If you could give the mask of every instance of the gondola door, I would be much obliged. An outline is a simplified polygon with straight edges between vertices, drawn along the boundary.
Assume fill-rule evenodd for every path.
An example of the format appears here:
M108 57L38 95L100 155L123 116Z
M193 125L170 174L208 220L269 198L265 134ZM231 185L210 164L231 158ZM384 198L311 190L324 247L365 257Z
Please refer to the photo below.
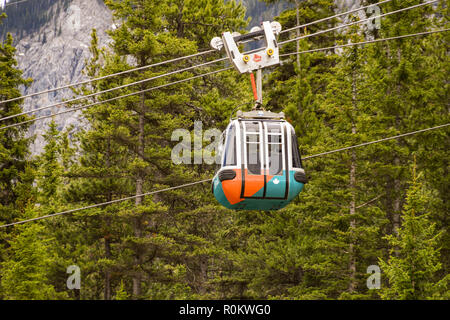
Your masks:
M285 143L284 128L281 122L247 121L241 121L242 164L242 181L241 198L262 199L286 199L287 195L287 185L288 181L285 160Z
M264 122L265 158L265 170L266 190L265 199L287 199L289 173L288 171L286 159L286 141L285 128L282 122Z
M262 123L258 121L241 121L242 147L241 146L242 153L242 181L241 198L263 198L265 191L264 168L263 127Z

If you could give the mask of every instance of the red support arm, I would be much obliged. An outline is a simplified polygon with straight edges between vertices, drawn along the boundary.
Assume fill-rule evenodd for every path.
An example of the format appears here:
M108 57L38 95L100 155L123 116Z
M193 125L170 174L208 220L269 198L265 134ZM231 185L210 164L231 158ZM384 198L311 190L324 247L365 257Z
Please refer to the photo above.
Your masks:
M254 74L252 72L250 75L252 88L255 101L259 100L258 99L257 90L255 80Z

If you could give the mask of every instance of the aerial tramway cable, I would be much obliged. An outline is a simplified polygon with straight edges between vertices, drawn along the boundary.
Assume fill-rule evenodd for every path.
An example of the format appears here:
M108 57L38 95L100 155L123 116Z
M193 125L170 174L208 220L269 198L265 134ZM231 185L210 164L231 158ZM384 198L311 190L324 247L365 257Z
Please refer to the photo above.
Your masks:
M286 33L294 30L303 28L319 23L327 21L343 16L363 10L368 8L373 7L393 1L394 0L387 0L364 6L345 12L341 13L328 17L311 22L300 25L281 31L280 34ZM371 20L377 17L372 18L371 16Z
M2 226L0 228L32 221L39 220L59 215L66 214L128 200L153 194L194 185L210 181L210 179L190 183L175 187L168 188L134 196L80 208L65 211L45 216L17 222ZM212 72L181 80L122 96L101 101L84 106L67 110L56 114L37 118L0 128L0 130L12 127L50 117L60 114L75 111L80 109L123 98L161 88L190 80L230 69L232 67ZM412 9L437 2L440 0L435 0L424 3L393 11L388 13L346 24L311 34L284 41L279 43L281 45L294 41L319 35L328 32L375 19ZM338 149L302 158L305 160L373 144L391 140L445 127L450 124L445 124L439 126L420 130L378 140ZM182 72L225 60L226 58L216 60L175 71L149 78L133 83L113 88L103 91L80 97L64 102L67 103L98 95L141 83L169 75ZM315 49L300 53L313 52L321 50L326 50L354 45L358 45L405 38L415 36L448 31L448 29L439 30L408 35L394 37L332 47ZM273 37L272 33L267 31L272 26L265 21L264 26L266 37ZM57 105L52 105L34 110L29 113L52 107ZM317 22L329 20L334 17L343 15L345 13L323 19ZM23 114L17 114L0 120L6 120ZM224 41L232 41L231 38L226 38L226 32L223 37ZM242 40L252 37L248 34L247 37L237 37ZM361 7L351 12L362 10L365 7ZM378 4L389 2L390 1L383 1ZM300 52L287 54L299 54ZM297 179L297 173L295 180L303 182ZM284 31L293 30L292 28ZM229 42L226 42L227 47ZM270 48L267 48L270 52Z
M23 99L40 95L57 91L94 82L130 73L137 71L142 71L154 67L176 62L187 59L196 57L214 52L216 50L209 50L201 52L194 54L185 56L164 61L148 65L127 70L120 72L107 75L87 80L58 87L34 93L29 94L14 98L0 101L0 105L6 103L15 101ZM62 102L59 104L63 104L67 102ZM1 121L8 118L4 118L0 120Z
M164 77L170 75L179 73L201 67L226 60L226 58L221 58L212 61L163 74L153 77L141 80L133 83L120 86L87 95L76 97L67 101L60 102L32 110L1 118L0 117L0 122L6 120L14 118L23 115L59 106L86 98L117 90L142 83ZM279 43L280 46L287 43L314 36L370 20L392 14L397 13L440 1L441 0L435 0L412 6L377 16L347 24L341 25L337 27L321 31L311 34L284 41ZM178 58L143 67L125 71L123 72L85 81L78 84L82 84L94 81L108 78L114 76L138 70L142 68L149 68L153 66L169 63L213 52L215 50L210 50L192 55ZM51 117L49 116L44 116L11 125L0 127L0 130L43 119ZM109 99L102 102L71 109L55 114L54 115L62 114L82 109L85 107L107 102L114 101ZM22 99L29 96L24 96L20 97L2 101L0 101L0 104L16 100ZM361 7L358 9L352 10L338 15L343 15L363 9L366 7ZM36 95L47 92L55 91L59 89L57 88L30 95ZM324 19L309 23L311 24L324 21ZM115 98L118 99L129 96L129 94ZM68 88L77 84L72 84L63 87ZM383 1L377 4L385 3L390 1ZM324 18L326 19L330 19L334 17Z
M131 83L92 93L87 95L80 96L66 101L56 103L46 106L32 110L23 112L5 117L0 119L0 121L8 120L9 119L43 110L64 105L70 103L84 99L97 96L102 94L111 92L117 90L126 88L158 79L172 75L180 73L185 72L198 68L213 64L219 62L224 61L228 58L222 58L215 60L200 64L177 70L169 72L141 80Z
M9 128L13 128L24 124L29 123L63 114L80 110L90 107L102 104L111 102L116 100L125 98L160 89L192 80L214 74L219 73L231 69L230 67L198 75L188 78L176 81L158 86L142 90L128 94L112 98L100 101L74 108L59 112L54 114L43 116L18 123L0 127L0 130L8 129Z
M98 81L130 73L137 71L140 71L159 66L184 60L216 52L213 50L206 50L201 52L176 58L131 69L107 75L95 78L73 83L49 89L34 93L32 93L18 97L0 101L0 105L6 103L40 95L57 91ZM301 28L319 23L352 13L374 6L384 4L393 0L386 0L377 3L366 6L361 7L329 17L328 17L305 24L281 31L280 34L299 28ZM16 3L10 3L5 6L11 5Z
M388 41L413 37L438 33L446 32L450 31L450 27L446 29L443 29L431 31L417 33L405 35L386 38L383 38L355 43L351 43L322 48L306 50L302 51L283 54L280 55L280 57L316 52L325 51L336 49L361 45L369 44Z
M370 21L374 19L380 18L394 14L406 11L427 5L435 3L440 1L442 0L433 0L427 2L400 9L379 15L364 19L352 22L353 23L344 24L331 28L324 30L319 31L311 34L306 34L302 36L280 42L279 45L281 45L296 41L307 38L320 35L329 32L337 30L354 25Z
M73 213L85 210L134 199L141 197L178 189L196 185L211 181L213 179L205 179L202 180L177 186L154 191L133 196L128 197L105 202L83 207L68 210L43 216L1 225L0 228L4 228L25 223L49 218L66 214ZM304 157L301 159L307 160L353 149L384 142L426 132L445 128L450 126L450 123L428 128L402 134L355 145L350 146L329 151Z
M231 67L219 70L185 79L166 84L161 86L154 87L144 90L133 93L128 94L89 104L74 108L63 111L50 115L43 116L18 123L0 127L0 130L2 130L19 126L23 124L29 123L59 115L84 109L90 107L114 101L120 99L135 95L169 86L183 82L189 81L201 77L206 76L217 73L232 69ZM322 48L306 50L304 51L281 54L280 57L282 57L299 54L303 54L329 50L341 48L374 43L388 41L413 37L417 36L428 35L438 33L446 32L450 31L450 28L438 30L405 35L387 38L378 39L356 43L352 43Z

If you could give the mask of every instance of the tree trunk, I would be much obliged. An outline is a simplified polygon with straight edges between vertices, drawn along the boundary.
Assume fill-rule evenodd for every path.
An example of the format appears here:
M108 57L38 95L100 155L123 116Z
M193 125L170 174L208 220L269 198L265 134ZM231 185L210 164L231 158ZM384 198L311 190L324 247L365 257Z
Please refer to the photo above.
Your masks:
M350 221L350 234L349 257L349 269L350 277L349 292L351 293L355 291L357 286L356 279L356 264L355 245L354 230L356 226L356 221L354 217L356 213L356 177L357 165L356 161L357 159L355 150L351 152L350 177L350 181L351 199L350 204L349 213L352 217ZM356 77L354 73L352 79L352 98L353 116L357 110L356 89ZM352 136L356 135L357 131L354 119L352 119Z
M104 299L107 300L111 300L111 274L109 269L108 268L105 270L104 287ZM111 257L111 253L110 240L107 236L105 239L104 247L105 245L105 257L108 259L112 258Z
M401 178L397 176L394 180L394 190L395 194L393 202L393 217L392 215L393 223L393 230L395 234L398 234L398 230L400 227L400 220L402 201L402 196L400 192L401 184L400 180ZM400 160L397 153L394 158L394 164L397 170L400 165ZM397 114L395 121L395 126L397 130L400 129L400 116ZM397 91L398 99L400 99L401 92L402 88L400 82L397 86ZM399 65L401 61L401 50L400 47L397 51L397 56ZM398 255L398 250L395 250L395 254ZM400 145L400 139L396 143Z
M301 67L300 54L297 54L296 57L297 58L298 76L299 85L298 90L298 109L300 114L302 113L302 109L301 88ZM299 12L300 1L296 0L295 2L296 6L296 23L297 27L300 25L300 21ZM300 40L296 40L296 47L298 53L300 50ZM300 37L300 28L296 29L296 34L297 38Z
M299 4L300 6L299 0L297 0L295 1L296 7L296 22L297 28L300 24L299 9ZM296 43L296 49L298 53L300 50L300 40L297 40ZM300 71L300 54L297 54L297 65ZM296 30L296 37L299 38L300 36L300 30L298 27Z
M110 233L111 219L107 216L105 218L106 230L106 234L104 235L104 239L105 259L111 259L111 248L110 243L111 245ZM110 271L107 266L105 270L104 285L104 300L111 300L111 276ZM111 148L110 144L110 140L108 137L108 141L106 155L106 167L109 168L111 167L110 158ZM109 190L106 201L112 201L112 193L110 187Z
M389 196L386 203L388 211L390 208L390 217L392 225L392 233L397 234L400 226L401 198L401 196L399 192L401 184L399 178L391 177L388 183L388 188L392 192L388 192ZM387 88L387 95L397 94L397 98L400 99L401 87L399 83L395 89ZM395 55L391 53L391 49L388 44L387 49L387 57L391 60L395 59ZM397 154L394 155L393 162L394 166L398 167L400 164L400 160ZM399 129L400 123L400 119L397 114L394 125L396 129ZM398 48L397 53L398 64L400 63L401 57L401 52ZM391 77L392 75L392 69L390 64L388 64L388 72ZM397 257L398 254L398 250L394 248L394 253ZM397 145L401 142L397 141Z
M393 184L394 186L394 192L396 193L394 197L393 204L393 212L392 217L393 221L393 230L395 234L398 234L398 230L400 226L401 203L401 196L399 192L400 188L400 180L396 177ZM395 167L400 165L400 160L397 155L394 158L394 163Z
M139 117L138 138L138 153L139 157L143 158L144 154L145 147L144 134L144 118L145 112L144 108L145 98L142 93L141 97ZM141 282L142 278L141 273L136 271L133 277L133 299L137 299L141 294ZM142 222L140 217L134 217L134 235L137 239L142 237ZM144 179L142 172L138 172L136 180L136 196L137 196L143 193L143 189ZM136 269L140 265L142 261L141 254L141 249L138 247L135 253L135 258L134 260ZM138 207L142 204L144 198L140 196L135 199L135 206Z
M183 12L184 2L180 2L178 6L178 14L176 19L177 23L177 37L180 38L184 38L184 27L183 16Z

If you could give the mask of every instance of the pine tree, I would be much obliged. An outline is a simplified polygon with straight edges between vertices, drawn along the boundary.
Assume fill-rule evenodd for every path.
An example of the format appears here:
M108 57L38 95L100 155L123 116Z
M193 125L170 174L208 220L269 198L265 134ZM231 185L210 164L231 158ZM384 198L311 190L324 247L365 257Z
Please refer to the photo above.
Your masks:
M171 161L171 132L178 128L192 128L194 120L201 119L206 124L223 125L241 95L242 90L234 78L229 74L221 77L212 76L207 79L159 90L89 109L84 112L88 125L80 134L81 157L71 169L70 202L83 201L87 203L95 203L128 196L200 179L204 171L212 173L211 166L200 165L196 168L174 165ZM104 249L95 252L100 268L93 268L90 272L104 275L104 299L113 297L114 288L130 292L130 298L159 298L188 297L192 294L188 284L191 279L203 279L195 284L196 291L205 292L208 255L200 249L206 242L200 237L189 233L198 231L189 224L185 225L189 216L202 221L205 210L199 210L206 198L211 203L208 186L193 189L189 196L179 191L170 192L152 197L137 197L133 207L130 203L124 203L93 211L91 215L101 218L89 223L92 242L85 242L88 247L98 247L104 240ZM113 11L120 27L110 33L114 41L111 47L111 52L97 48L96 37L94 32L91 50L93 57L87 69L88 75L92 77L104 75L192 53L209 43L210 37L218 35L226 27L231 27L235 30L244 24L242 5L212 1L182 3L164 2L157 5L147 1L135 1L128 3L113 1L106 2ZM97 82L92 87L84 88L82 92L96 91L139 80L183 67L183 64L170 64L137 73ZM169 79L163 79L129 89L125 93L165 83ZM192 254L197 250L204 260L202 270L197 268L198 262ZM192 76L192 72L176 76L174 80ZM223 13L224 19L217 18L218 11ZM108 276L109 270L114 270L115 277ZM200 63L203 59L193 59L191 63ZM104 94L99 100L110 97ZM197 10L202 5L206 11ZM186 214L177 216L184 210ZM227 95L231 98L220 98Z
M396 157L407 163L406 154L425 141L419 137L400 142L401 148L394 142L325 158L309 161L306 168L312 178L297 202L286 208L287 217L276 219L268 215L241 215L240 220L245 221L244 236L246 249L233 256L240 275L223 279L229 282L233 279L240 288L239 297L263 298L270 294L280 297L295 297L303 299L332 298L359 299L377 296L366 288L366 267L374 263L382 254L386 245L380 238L400 226L396 213L402 205L401 191L406 182L401 163L390 160ZM300 68L295 69L297 76L284 65L281 72L275 71L269 82L269 105L279 110L284 104L286 113L296 128L300 146L310 154L373 139L391 134L392 117L386 114L400 112L408 117L396 115L400 122L408 123L401 131L413 130L410 124L423 98L432 100L436 111L445 105L441 88L445 88L445 84L426 80L425 75L432 79L429 68L418 67L430 59L441 61L441 52L433 58L424 58L420 40L412 40L405 43L401 41L377 46L357 47L336 52L340 55L322 53L300 56ZM430 24L430 19L420 19L430 8L403 15L402 20L391 17L390 22L397 26L392 29L402 34L411 33ZM384 78L379 74L393 74L398 56L391 56L385 46L408 46L408 50L402 58L404 65L416 65L415 70L424 70L416 77L408 66L408 77ZM362 26L348 32L356 36L343 39L355 42L364 40L356 34L371 34ZM404 108L394 108L388 100L403 105L406 100L420 93L419 98ZM381 29L370 36L386 36L386 29ZM295 22L295 12L281 14ZM309 41L301 41L300 48L310 49ZM288 258L274 254L282 251L291 253ZM428 145L437 139L438 134L430 135ZM439 162L430 162L434 169ZM439 156L446 157L442 151L438 151ZM308 7L308 1L299 6ZM319 42L317 47L328 46ZM293 230L281 233L276 230ZM248 265L255 270L244 269ZM278 224L283 227L271 229ZM384 51L389 56L381 56ZM264 220L271 221L266 226ZM417 51L423 54L410 54ZM335 39L344 37L343 33Z
M212 177L215 166L205 163L175 165L171 159L173 130L188 129L194 142L194 121L201 121L204 129L225 129L233 109L251 99L248 77L230 71L84 109L78 132L60 131L53 122L45 134L46 145L42 154L29 161L27 125L0 131L0 215L2 224L131 196L136 199L31 223L0 231L0 297L6 299L366 299L448 299L448 244L448 134L444 129L304 161L310 180L298 199L282 210L274 212L232 211L218 206L207 184L142 197L138 194ZM264 107L273 111L284 111L297 133L302 154L312 154L448 122L447 33L294 56L269 73L264 84ZM92 30L91 57L86 63L85 75L95 78L206 50L211 39L225 31L243 31L247 23L242 2L217 0L185 1L108 0L117 28L109 32L113 41L108 48L99 48L96 30ZM282 47L284 53L423 31L448 25L448 7L427 6L383 19L380 30L369 31L364 25L305 39ZM97 92L218 58L223 52L141 70L93 82L74 91L75 95ZM333 0L296 1L276 19L286 28L336 14ZM20 87L29 83L16 68L11 36L0 46L0 101L20 96ZM144 83L83 101L96 102L221 68L219 64ZM368 290L366 267L378 263L382 268L382 290ZM81 267L82 289L68 292L66 268L71 264ZM281 35L281 41L335 26L340 21L333 20ZM0 118L21 112L21 100L0 105ZM416 4L419 0L387 2L382 9L388 11ZM407 169L411 164L411 152L416 155L412 182ZM0 126L28 119L23 116L0 122ZM32 29L36 22L30 21L26 27ZM39 23L49 18L41 15ZM375 1L362 1L362 6Z
M5 129L0 131L0 163L2 163L0 170L0 215L3 221L10 222L17 217L17 212L14 208L14 203L18 196L15 192L15 187L20 181L20 177L30 163L27 159L28 153L28 149L31 139L25 137L28 126L23 125L18 127ZM29 85L31 81L22 78L22 72L16 68L17 62L14 57L13 37L9 34L6 41L0 45L0 100L6 100L20 97L19 87L23 85ZM22 112L21 106L22 100L0 104L0 118L11 116ZM28 116L19 116L2 122L2 126L18 123L27 120Z
M447 105L448 97L448 83L442 78L448 68L448 61L444 53L446 35L435 35L392 41L370 46L368 64L373 67L366 71L372 85L371 94L367 95L377 112L372 118L372 125L378 128L379 136L394 135L398 133L411 131L448 122L449 117ZM405 196L408 180L408 167L410 163L410 154L414 151L417 155L417 166L429 181L439 181L436 185L436 199L441 203L440 207L433 210L432 221L438 223L440 229L447 225L447 209L445 205L448 194L443 188L448 189L448 182L445 182L445 170L448 157L448 140L445 132L435 132L398 140L394 143L383 144L378 147L379 152L372 159L374 169L370 178L378 185L385 185L389 191L382 201L382 210L387 212L390 222L385 231L388 235L401 227L400 216L405 200ZM440 6L436 7L429 5L382 19L381 28L378 32L379 37L395 36L441 28L448 24L446 16L446 9ZM393 1L386 5L387 11L416 4L421 1L409 1L403 2ZM448 273L448 255L444 255L446 270L443 274ZM446 240L442 239L441 245L448 248Z
M380 259L381 269L388 279L389 285L381 290L380 295L383 299L417 300L430 299L449 299L448 283L450 279L449 275L439 281L436 277L437 273L442 267L440 260L440 249L438 245L438 240L443 234L436 229L436 224L430 221L430 204L433 196L426 188L422 182L423 177L422 173L416 174L416 166L414 162L411 186L407 191L406 200L401 218L402 224L397 233L386 237L391 247L389 259L385 261Z
M233 215L233 227L226 233L235 236L225 243L229 256L229 264L218 280L227 290L228 297L265 299L269 297L311 299L328 297L328 292L321 287L326 287L318 278L309 276L316 263L311 260L312 246L317 245L316 239L310 239L311 232L304 222L313 222L312 218L303 216L302 212L309 212L314 216L311 202L309 202L310 207L301 211L298 204L292 204L280 212L268 213L264 212L256 213L239 212ZM300 55L300 67L295 56L290 63L286 63L272 70L264 87L265 102L266 108L275 111L284 111L288 120L294 127L298 136L302 152L312 153L315 144L318 144L320 128L320 94L324 92L324 76L334 64L335 57L322 54ZM332 15L333 1L308 1L300 3L299 10L301 11L299 25ZM311 37L300 42L300 48L309 48L315 45L326 46L334 42L332 37ZM296 25L296 10L287 10L276 19L287 29ZM297 46L293 43L282 47L283 53L295 51ZM317 25L300 32L314 33L324 26ZM304 202L307 195L301 193L299 203ZM298 34L294 32L287 36L294 37Z
M37 158L40 165L39 172L37 179L37 184L40 196L38 202L44 205L52 205L52 200L55 201L60 197L60 191L62 170L61 165L59 162L59 155L60 151L59 144L60 135L56 124L53 120L49 125L49 128L44 135L45 144L43 153Z
M29 145L32 139L25 136L29 125L23 125L19 127L4 129L0 130L0 219L1 223L10 223L23 217L25 211L29 203L33 201L33 193L31 192L33 180L33 163L29 159ZM14 57L15 53L12 36L8 34L5 42L0 43L0 101L16 98L21 96L19 88L30 84L32 80L22 78L22 71L16 68L17 62ZM0 118L22 113L21 100L0 104ZM9 256L2 250L7 246L7 241L9 238L9 230L3 229L0 233L0 262L7 260ZM6 125L14 124L29 119L27 116L20 116L0 122L0 128Z
M95 109L88 109L84 111L84 115L87 129L80 130L73 138L77 141L77 158L67 166L68 187L64 195L66 201L73 204L83 203L88 204L104 202L128 196L128 191L131 186L130 182L126 175L126 170L128 159L126 149L114 141L114 125L109 122L108 114L112 107L108 105L100 105ZM116 275L124 271L123 262L120 258L120 249L118 245L122 240L125 220L119 216L120 209L126 208L127 204L119 204L88 211L81 217L75 217L70 220L73 232L82 232L87 236L81 242L83 271L87 278L86 288L95 287L96 289L83 291L83 297L89 299L102 299L109 300L113 298L114 287L119 285L118 279L112 276L114 269ZM98 48L97 30L93 30L90 50L93 57L86 62L85 72L87 76L92 77L114 73L125 66L120 60L115 57L110 61L111 67L101 69L106 58L104 50ZM78 93L82 93L103 90L107 84L100 82L94 82L91 87L81 89Z
M447 123L449 119L448 106L449 95L448 84L445 79L450 70L450 63L445 52L449 37L448 33L434 34L421 40L421 45L423 49L421 56L424 60L422 69L426 72L421 73L418 89L413 92L425 100L421 107L416 110L414 118L416 119L414 126L422 126L423 108L430 108L427 124L431 126L435 124ZM426 181L432 181L435 194L434 198L437 203L433 209L430 217L431 221L436 223L438 229L448 229L450 222L448 213L450 209L449 204L449 195L448 191L450 184L448 170L450 144L447 131L438 133L423 135L420 140L415 141L414 147L417 151L417 162L420 170L424 175ZM441 29L449 25L448 7L443 3L439 3L432 18L432 29ZM443 268L440 275L448 275L450 268L450 232L445 232L441 238L439 245L442 249L442 258Z
M39 206L35 211L38 216L50 215L67 208L65 196L67 181L65 174L70 163L72 150L68 144L68 133L70 130L63 132L59 131L56 123L53 120L44 134L45 145L42 153L36 157L36 161L39 165L36 172L37 202ZM83 237L75 233L79 230L74 230L74 224L70 222L70 217L63 216L42 221L42 226L46 228L42 232L43 237L52 239L51 245L48 249L48 253L51 257L52 262L47 268L47 272L50 283L58 293L64 294L71 298L77 298L79 291L67 291L66 281L68 276L66 272L69 265L80 265L80 259L73 253L77 252L79 256L81 251L80 240Z
M62 299L67 298L66 292L57 293L51 284L48 271L53 262L51 251L55 244L53 239L49 238L44 226L38 223L34 224L17 226L8 249L8 260L2 263L2 282L1 280L2 294L4 299L20 300L39 300ZM30 209L24 217L32 218L36 216L36 212Z
M50 299L62 299L68 297L64 287L59 293L53 285L55 278L52 272L56 259L57 244L46 224L39 223L22 225L15 228L11 238L8 242L9 246L7 250L7 261L2 264L3 272L2 283L3 293L6 299L37 299L41 300ZM58 204L59 183L61 172L58 161L58 146L57 141L59 134L56 125L53 121L45 137L46 145L43 153L35 162L41 164L33 174L37 182L37 189L27 189L33 195L32 202L28 201L23 211L22 219L38 217L44 214L48 214L52 207Z

